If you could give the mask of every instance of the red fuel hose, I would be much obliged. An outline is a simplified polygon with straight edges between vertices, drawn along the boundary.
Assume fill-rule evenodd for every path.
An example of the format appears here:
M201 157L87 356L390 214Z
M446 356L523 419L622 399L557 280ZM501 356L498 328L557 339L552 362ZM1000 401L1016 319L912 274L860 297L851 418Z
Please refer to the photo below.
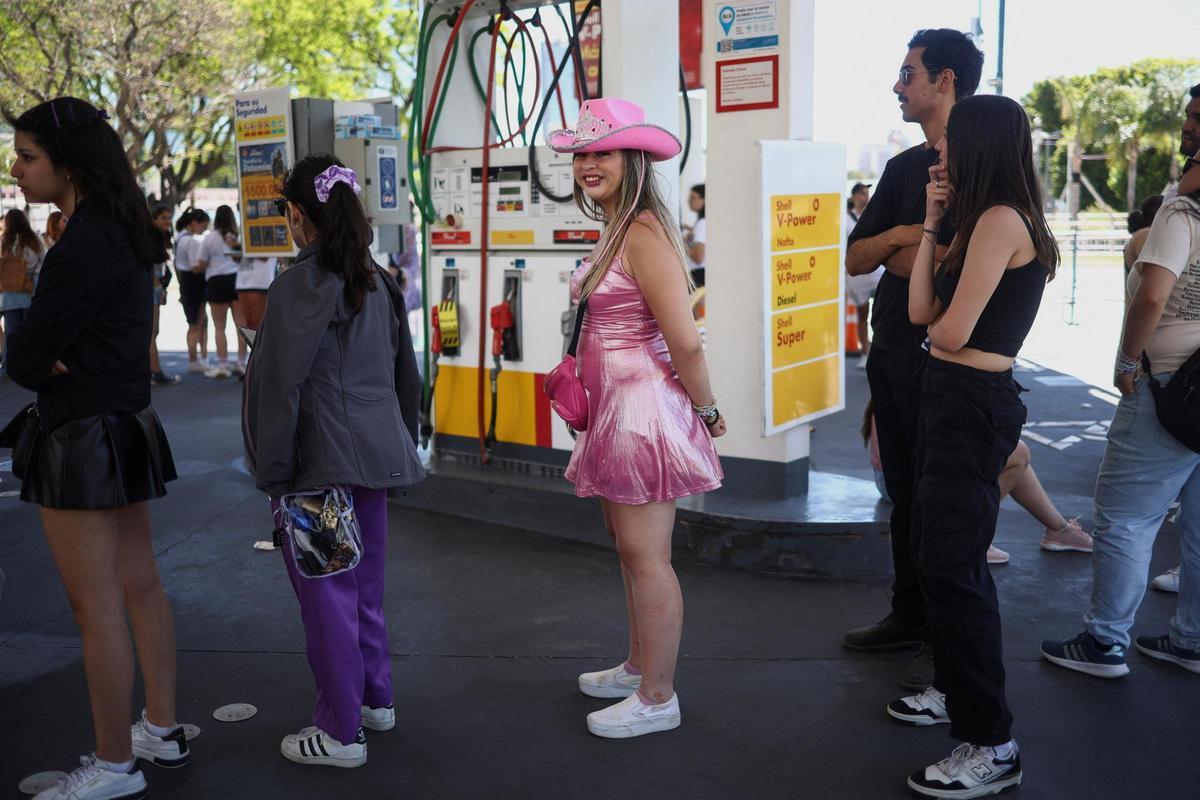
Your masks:
M490 464L491 458L486 443L485 417L484 413L486 336L482 325L487 318L488 247L490 203L488 191L491 144L490 113L492 107L495 78L495 65L497 46L500 35L498 19L492 31L484 115L482 153L481 186L482 214L480 228L480 328L477 335L478 346L477 417L481 462L485 465Z

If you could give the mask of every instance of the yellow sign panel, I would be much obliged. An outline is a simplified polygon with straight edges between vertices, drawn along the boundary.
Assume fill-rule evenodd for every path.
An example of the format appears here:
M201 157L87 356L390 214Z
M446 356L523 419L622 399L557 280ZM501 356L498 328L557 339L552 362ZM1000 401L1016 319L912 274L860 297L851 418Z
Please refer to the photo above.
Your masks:
M834 302L823 305L777 314L771 317L771 368L776 369L837 352L841 345L840 324L840 303Z
M839 299L840 249L836 247L820 251L772 256L770 260L772 267L772 310L777 310Z
M530 230L493 230L489 233L492 246L509 245L531 245L535 243L534 231Z
M281 137L286 135L286 123L284 114L274 116L256 117L249 119L238 120L236 124L236 138L239 142L256 139Z
M838 379L839 359L835 353L830 357L782 370L772 375L772 418L774 426L780 426L814 413L838 406L840 402L841 385Z
M794 195L772 195L770 199L771 238L770 247L772 253L809 248L838 245L840 238L842 212L840 208L840 195L836 193L822 194Z

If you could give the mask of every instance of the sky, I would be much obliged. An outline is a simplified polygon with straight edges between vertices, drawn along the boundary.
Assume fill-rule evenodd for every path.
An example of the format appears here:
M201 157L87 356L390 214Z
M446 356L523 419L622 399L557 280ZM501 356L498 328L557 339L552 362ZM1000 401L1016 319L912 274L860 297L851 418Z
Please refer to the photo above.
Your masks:
M859 150L863 145L883 144L892 130L900 130L913 145L923 140L920 127L902 122L892 88L910 36L919 28L949 27L967 30L972 17L981 17L985 63L979 92L993 92L986 80L995 77L999 0L815 0L815 35L814 140L846 143L849 170L857 168ZM1102 66L1117 66L1148 57L1200 58L1200 0L1105 0L1099 3L1082 0L1007 0L1004 64L1004 94L1019 100L1037 80L1050 76L1086 74Z

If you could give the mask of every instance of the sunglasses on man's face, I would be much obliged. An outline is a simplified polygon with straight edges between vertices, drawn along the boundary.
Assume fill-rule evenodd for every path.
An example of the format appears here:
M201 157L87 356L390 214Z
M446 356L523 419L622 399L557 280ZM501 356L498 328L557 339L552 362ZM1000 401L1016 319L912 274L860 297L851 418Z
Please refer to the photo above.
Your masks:
M279 216L286 218L287 216L287 209L288 201L283 198L277 198L272 201L277 211Z
M910 85L914 76L918 74L939 74L947 68L941 68L925 70L917 70L907 67L900 69L898 75L899 83L904 86Z

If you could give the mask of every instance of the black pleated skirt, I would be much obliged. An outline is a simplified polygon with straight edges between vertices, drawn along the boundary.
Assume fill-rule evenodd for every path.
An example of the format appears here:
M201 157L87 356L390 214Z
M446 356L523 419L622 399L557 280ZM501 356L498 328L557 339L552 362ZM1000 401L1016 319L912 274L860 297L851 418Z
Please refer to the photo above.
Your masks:
M50 432L40 431L23 464L14 464L14 474L22 479L21 500L45 507L64 510L92 510L115 509L161 497L166 494L165 484L177 477L169 445L161 423L152 407L148 406L136 414L100 415L68 421ZM18 466L22 467L23 475L17 474Z

